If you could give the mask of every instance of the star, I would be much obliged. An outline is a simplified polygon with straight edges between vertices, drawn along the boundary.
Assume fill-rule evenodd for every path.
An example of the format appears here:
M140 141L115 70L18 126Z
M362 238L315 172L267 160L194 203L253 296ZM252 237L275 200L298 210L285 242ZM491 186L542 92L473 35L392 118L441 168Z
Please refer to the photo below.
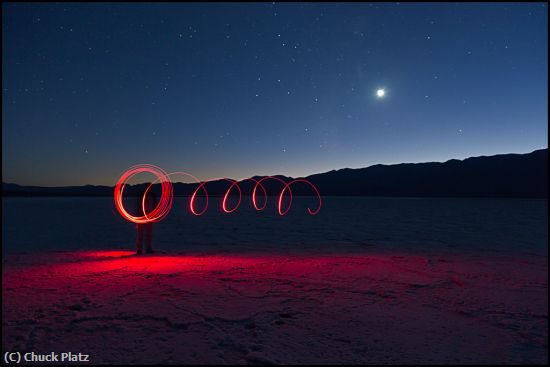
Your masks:
M381 88L376 91L376 95L378 98L382 98L384 97L386 92L384 91L386 90Z

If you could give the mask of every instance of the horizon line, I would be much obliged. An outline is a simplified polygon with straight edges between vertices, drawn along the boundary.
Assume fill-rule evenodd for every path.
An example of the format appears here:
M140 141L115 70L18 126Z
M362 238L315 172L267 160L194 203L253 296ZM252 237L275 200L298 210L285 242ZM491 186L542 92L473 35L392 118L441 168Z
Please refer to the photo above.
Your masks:
M505 155L522 155L531 154L537 151L548 150L548 147L536 149L523 153L517 153L513 152L509 153L500 153L489 155L470 156L462 158L451 158L444 161L429 161L411 162L389 163L378 163L367 166L357 167L346 167L319 172L310 174L306 176L297 176L295 177L282 174L266 175L262 175L258 174L240 179L235 179L226 177L222 177L208 180L203 180L200 182L222 180L227 178L239 182L256 177L277 176L281 176L293 179L302 178L306 178L315 175L324 174L330 172L344 170L348 169L353 170L360 169L364 169L376 166L389 166L407 164L445 163L453 160L464 161L468 159L474 158L491 157ZM56 188L67 187L81 187L85 186L108 187L115 187L116 181L113 185L97 184L63 185L54 186L32 185L26 185L13 182L6 182L2 181L2 184L11 184L19 186L28 187ZM173 184L179 183L184 184L197 184L197 182L172 181ZM129 186L142 184L147 182L142 183L128 184Z

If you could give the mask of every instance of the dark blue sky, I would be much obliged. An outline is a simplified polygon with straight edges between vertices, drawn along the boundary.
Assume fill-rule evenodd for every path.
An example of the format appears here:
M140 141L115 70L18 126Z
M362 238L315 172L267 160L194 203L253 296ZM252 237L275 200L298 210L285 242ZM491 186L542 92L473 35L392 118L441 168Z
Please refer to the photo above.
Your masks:
M527 152L547 146L548 11L545 3L429 4L352 3L254 4L3 4L2 181L38 185L114 184L122 172L134 164L153 163L169 171L186 170L203 179L222 176L240 178L258 174L279 174L299 176L347 167L357 168L379 163L435 161L512 152ZM386 90L383 99L375 96L378 89Z

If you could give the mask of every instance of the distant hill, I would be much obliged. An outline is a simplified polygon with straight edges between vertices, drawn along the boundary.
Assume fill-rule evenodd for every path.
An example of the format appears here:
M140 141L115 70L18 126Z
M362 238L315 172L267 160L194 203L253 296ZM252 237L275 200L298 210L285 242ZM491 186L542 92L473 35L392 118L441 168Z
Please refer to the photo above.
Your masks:
M453 159L443 163L434 162L413 164L377 165L359 169L344 169L309 176L308 179L315 183L324 195L395 196L436 197L513 197L544 198L548 197L548 148L525 154L509 154L475 157L459 160Z
M508 154L474 157L461 160L453 159L445 162L411 163L388 165L376 165L364 168L354 169L347 168L311 175L306 178L316 185L323 196L397 196L420 197L503 197L548 198L548 149L540 149L527 154ZM2 183L2 196L113 196L113 187L88 185L84 186L54 187L20 186L16 184ZM209 195L222 195L228 186L227 181L220 180L207 184ZM196 184L174 183L174 195L190 195L196 187ZM270 180L264 184L269 194L277 195L280 190L280 183ZM147 184L127 186L125 193L132 195L141 195ZM296 184L292 189L294 194L303 195L314 194L307 185ZM251 181L246 181L239 185L245 194L250 192L253 185ZM289 182L292 178L277 175Z

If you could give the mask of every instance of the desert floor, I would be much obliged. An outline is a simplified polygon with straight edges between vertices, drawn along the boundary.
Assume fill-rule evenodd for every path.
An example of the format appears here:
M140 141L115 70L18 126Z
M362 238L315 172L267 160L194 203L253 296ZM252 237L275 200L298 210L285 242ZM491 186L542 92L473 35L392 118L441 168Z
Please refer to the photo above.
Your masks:
M68 352L89 354L91 363L339 363L548 363L548 276L547 257L529 257L525 258L445 255L415 255L393 253L301 254L222 254L162 253L138 256L126 251L68 251L5 255L3 266L3 351Z

